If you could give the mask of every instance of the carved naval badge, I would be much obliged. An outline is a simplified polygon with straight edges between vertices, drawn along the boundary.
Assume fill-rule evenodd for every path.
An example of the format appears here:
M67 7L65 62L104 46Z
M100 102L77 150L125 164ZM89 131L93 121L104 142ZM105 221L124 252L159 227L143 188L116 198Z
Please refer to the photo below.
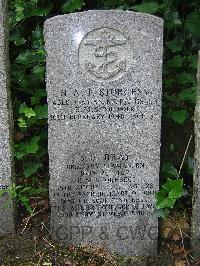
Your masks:
M128 41L123 34L116 30L108 28L101 28L92 31L85 35L81 42L79 49L79 62L85 74L86 74L92 79L101 81L112 80L120 77L125 74L130 64L131 52L130 46Z

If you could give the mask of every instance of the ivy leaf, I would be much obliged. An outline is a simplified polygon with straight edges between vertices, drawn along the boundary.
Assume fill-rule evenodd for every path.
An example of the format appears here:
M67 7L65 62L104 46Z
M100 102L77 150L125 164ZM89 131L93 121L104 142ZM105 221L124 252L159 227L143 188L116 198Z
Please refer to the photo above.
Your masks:
M43 148L45 147L39 146L39 148L36 154L35 153L35 157L39 160L44 159L46 158L47 150L48 149Z
M195 83L195 80L194 75L184 72L181 73L176 75L176 76L178 83L182 84Z
M23 38L21 32L20 33L19 29L16 30L12 33L10 34L9 39L10 41L14 42L15 45L18 46L25 44L26 42L25 38Z
M185 120L186 120L186 119L188 115L187 111L185 110L180 110L178 111L171 111L170 114L171 119L175 122L181 125L183 125Z
M179 20L179 16L178 12L174 12L168 11L170 12L165 12L164 16L165 20L165 25L164 23L165 28L169 30L169 29L173 29L182 25L182 23L180 19Z
M35 163L29 162L27 163L26 163L24 167L24 171L23 172L25 177L28 177L37 172L39 168L40 168L44 165L41 163Z
M20 114L24 114L27 118L32 118L30 117L36 116L36 114L32 108L28 108L26 104L27 103L22 103L24 104L20 104L19 112Z
M176 37L176 38L170 41L166 42L167 47L173 52L178 52L182 51L183 47L183 43L184 43L183 39L179 37Z
M173 208L174 205L176 201L176 199L172 199L168 197L165 198L161 201L157 201L156 206L157 209L172 208Z
M25 146L24 148L24 143L22 142L18 144L15 144L15 150L14 154L17 159L20 160L26 155Z
M166 183L163 185L161 190L157 193L156 194L156 208L158 209L173 208L174 205L177 199L181 197L183 192L183 179L178 179L174 180L168 179Z
M38 79L40 79L41 82L43 82L45 75L45 67L42 65L37 65L33 68L32 72L35 76L36 75Z
M16 59L16 63L23 64L25 64L25 66L33 55L31 51L27 49L26 50L20 53L19 55Z
M181 197L182 196L183 188L183 179L172 180L168 179L166 183L162 186L165 191L169 193L169 198L172 199L177 199Z
M41 89L40 89L36 90L36 91L33 97L31 97L31 104L34 105L39 104L42 98L45 97L46 97L46 91ZM36 112L37 114L37 111Z
M24 11L25 9L25 5L24 7L25 3L21 2L15 4L16 17L16 21L18 22L24 19L25 17Z
M196 101L197 91L196 87L192 87L192 88L185 89L181 91L178 95L178 99L181 101L185 101L189 102L194 105L196 104Z
M21 202L24 206L26 209L30 214L34 212L33 211L31 207L30 208L29 198L28 198L25 196L19 195L18 193L19 197L19 200L17 201L21 201Z
M168 177L175 177L175 179L178 175L178 171L177 170L171 162L165 162L164 164L163 162L162 172L166 174L167 174Z
M31 51L27 49L26 50L20 53L18 57L17 57L15 61L17 64L21 64L26 66L26 68L27 68L33 65L35 66L36 63L44 63L45 61L45 54L44 50L41 49L37 50Z
M26 152L29 154L34 154L38 151L39 145L38 147L38 143L40 139L40 137L38 136L34 136L28 144L27 143Z
M42 7L33 9L30 13L29 16L47 16L49 14L53 7L53 4L51 3L46 7Z
M24 11L24 7L21 5L24 3L21 2L20 4L18 3L15 4L15 7L16 11L20 12Z
M195 53L194 55L190 55L186 57L187 62L188 60L189 66L189 67L195 70L197 69L197 56Z
M26 122L21 116L18 120L18 124L19 128L26 128L27 127Z
M39 107L35 108L35 111L37 115L38 120L39 119L41 119L46 118L44 119L48 118L48 106L49 105L45 104L41 106L37 106Z
M164 78L164 83L166 88L169 88L173 86L174 80L171 78L166 78L165 80Z
M158 202L160 202L164 201L164 200L167 196L168 195L163 189L161 190L160 191L156 193L156 198Z
M179 55L172 58L172 59L167 62L168 67L172 67L177 68L183 67L182 66L184 60L184 57L182 57Z
M170 144L169 146L169 150L170 152L174 152L175 149L174 144Z
M129 9L132 9L138 12L153 14L159 11L160 7L160 5L156 2L148 2L150 3L146 3L134 6Z
M200 37L200 13L196 12L193 12L191 13L186 16L185 29L189 32L197 37Z
M39 0L31 0L32 3L37 4L41 1Z
M70 13L75 11L76 10L80 10L85 4L83 0L71 0L69 1L62 6L62 11L65 12L70 12Z

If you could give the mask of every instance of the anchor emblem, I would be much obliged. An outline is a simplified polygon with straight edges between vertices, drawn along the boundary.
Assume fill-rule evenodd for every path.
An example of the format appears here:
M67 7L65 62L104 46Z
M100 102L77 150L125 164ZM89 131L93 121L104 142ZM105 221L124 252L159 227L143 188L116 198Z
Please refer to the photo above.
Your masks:
M92 62L88 60L85 60L85 69L89 74L98 79L104 80L108 80L118 75L122 72L126 71L126 58L119 58L119 52L118 48L125 45L127 41L125 37L121 36L116 36L111 29L104 28L99 30L98 35L93 38L88 38L84 41L84 45L88 47L94 47L93 49L94 53L95 61Z

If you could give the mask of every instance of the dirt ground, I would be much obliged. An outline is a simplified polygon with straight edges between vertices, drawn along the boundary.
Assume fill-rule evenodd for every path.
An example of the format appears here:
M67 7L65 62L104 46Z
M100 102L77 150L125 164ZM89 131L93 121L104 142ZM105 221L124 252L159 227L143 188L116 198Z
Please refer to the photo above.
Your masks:
M170 266L200 265L200 260L194 259L191 253L189 243L189 229L190 227L186 217L181 214L173 216L165 221L160 223L160 235L158 256L154 258L130 257L120 257L110 253L102 247L84 246L77 247L70 245L59 244L52 240L49 228L49 208L43 208L32 216L23 214L19 217L15 235L8 235L0 238L0 266L68 266L98 266L102 265L109 266L132 266L134 265L149 266L155 265Z

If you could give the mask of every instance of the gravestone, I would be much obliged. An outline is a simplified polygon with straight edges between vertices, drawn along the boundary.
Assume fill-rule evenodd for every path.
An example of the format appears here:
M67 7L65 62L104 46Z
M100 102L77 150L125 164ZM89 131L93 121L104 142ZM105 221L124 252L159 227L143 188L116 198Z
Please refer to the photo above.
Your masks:
M200 50L199 53L198 61L197 82L197 99L194 118L195 124L194 122L195 128L195 164L194 171L193 190L193 207L192 228L192 234L191 241L193 253L195 257L200 258Z
M9 28L7 22L7 4L5 0L0 0L0 93L0 155L0 194L4 190L11 186L12 182L12 158L11 143L12 121L11 104L9 92L9 83L8 70L9 66L8 51L8 32ZM11 200L8 195L8 193L4 193L4 194L0 196L0 236L6 233L10 233L14 232L14 217L13 206Z
M157 219L153 217L155 194L159 188L160 138L161 116L162 49L163 23L161 19L150 15L131 12L109 10L111 11L90 11L54 17L46 21L44 29L47 58L47 86L49 115L48 119L49 127L50 190L51 212L51 226L54 238L67 243L77 244L86 243L104 246L113 252L126 255L151 255L156 254L157 240Z

